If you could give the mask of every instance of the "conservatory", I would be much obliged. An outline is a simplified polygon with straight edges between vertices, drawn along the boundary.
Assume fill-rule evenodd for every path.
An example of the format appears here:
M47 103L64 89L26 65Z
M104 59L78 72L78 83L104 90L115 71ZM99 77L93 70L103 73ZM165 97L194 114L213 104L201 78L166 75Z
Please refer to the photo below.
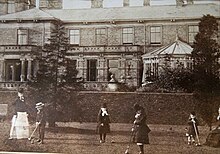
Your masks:
M179 67L186 68L192 68L192 61L191 54L193 50L193 48L188 44L178 39L178 36L175 41L175 42L152 51L143 55L142 56L144 68L143 73L142 83L148 83L152 81L156 78L157 78L160 73L165 69L163 68L175 68Z

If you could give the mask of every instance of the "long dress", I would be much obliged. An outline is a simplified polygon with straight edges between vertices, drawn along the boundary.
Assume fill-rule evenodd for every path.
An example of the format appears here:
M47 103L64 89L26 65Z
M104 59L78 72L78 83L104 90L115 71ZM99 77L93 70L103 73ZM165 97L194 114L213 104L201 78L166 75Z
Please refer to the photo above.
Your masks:
M104 112L105 110L107 114L103 113L103 109L101 109L98 114L98 118L97 119L98 123L97 130L99 134L103 134L111 132L110 131L110 120L107 110L104 109Z
M28 138L29 136L29 128L28 115L26 111L27 108L24 102L18 98L13 105L15 105L15 112L12 118L12 123L10 131L10 139L14 139L13 138L17 139Z
M134 141L138 144L149 144L149 139L148 135L151 130L150 129L147 125L146 122L146 114L143 108L142 108L136 112L134 124L135 124L135 136Z

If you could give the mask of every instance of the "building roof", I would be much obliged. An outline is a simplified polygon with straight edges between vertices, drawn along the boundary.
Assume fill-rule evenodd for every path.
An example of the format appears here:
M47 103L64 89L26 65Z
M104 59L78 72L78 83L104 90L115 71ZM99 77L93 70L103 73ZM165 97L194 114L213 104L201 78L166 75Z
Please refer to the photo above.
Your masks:
M167 55L190 55L192 53L193 49L191 46L186 43L183 42L178 39L178 36L177 39L171 44L152 51L152 52L147 53L143 55L142 56L143 59L157 57L163 57Z
M0 16L0 20L53 20L57 19L53 16L41 10L36 8L33 8L31 9L19 12L3 15Z
M212 15L216 17L220 17L220 5L214 4L192 4L194 5L178 6L174 5L166 6L144 6L128 7L106 8L101 8L79 9L62 9L50 10L46 10L44 11L59 19L65 22L85 22L110 21L115 20L119 21L134 20L156 20L169 19L167 20L174 19L193 19L197 18L199 19L204 15L208 14Z
M58 9L52 10L50 9L46 10L42 10L35 8L23 11L10 14L2 15L0 16L0 20L36 20L34 19L41 20L52 20L59 19L65 22L94 22L117 21L123 21L146 20L166 20L177 19L175 20L182 19L200 19L204 15L209 14L214 16L220 18L220 5L214 4L192 4L194 5L178 6L174 5L160 6L143 6L127 7L105 8L99 8L77 9Z

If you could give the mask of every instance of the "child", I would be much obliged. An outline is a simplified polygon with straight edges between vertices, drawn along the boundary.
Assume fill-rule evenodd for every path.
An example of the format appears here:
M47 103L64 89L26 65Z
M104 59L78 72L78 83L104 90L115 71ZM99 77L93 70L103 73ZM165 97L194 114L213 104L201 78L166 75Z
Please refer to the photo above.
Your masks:
M186 133L186 135L188 138L188 145L194 144L195 143L195 139L196 135L197 135L199 134L198 129L198 119L197 121L195 112L191 112L189 117L188 122L189 127L188 129L188 133Z
M39 144L43 144L44 143L43 140L44 142L45 127L46 123L44 109L44 104L41 102L40 102L36 104L37 113L36 120L36 128L38 125L39 135L39 139L37 140Z
M100 143L104 143L106 138L106 134L110 132L110 127L109 122L110 124L109 112L108 114L106 103L104 103L101 108L98 114L98 119L97 117L98 124L97 129L98 127L98 132L100 136Z
M144 108L138 104L135 104L134 107L135 113L136 111L134 125L135 128L131 130L134 131L134 137L133 139L135 143L139 146L140 152L139 154L144 154L144 144L149 144L149 137L148 135L151 130L150 129L147 125L146 122L146 113Z

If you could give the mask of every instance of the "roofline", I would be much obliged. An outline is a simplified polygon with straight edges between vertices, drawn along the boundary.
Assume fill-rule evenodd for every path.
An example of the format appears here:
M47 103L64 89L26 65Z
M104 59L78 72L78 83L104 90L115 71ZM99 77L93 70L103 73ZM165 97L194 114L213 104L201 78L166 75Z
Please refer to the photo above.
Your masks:
M136 19L119 19L113 20L115 19L104 20L106 19L100 20L94 20L90 21L86 20L79 20L75 21L65 20L58 19L67 24L72 23L88 23L86 24L91 23L108 23L117 24L117 22L132 22L143 23L151 21L173 21L171 22L181 21L190 20L188 21L195 20L199 20L203 17L202 16L200 17L184 18L175 18L177 17L171 18L173 17L167 18L163 18L157 19L153 18L143 19L144 18ZM216 18L219 20L220 20L220 15L219 17L213 16Z

